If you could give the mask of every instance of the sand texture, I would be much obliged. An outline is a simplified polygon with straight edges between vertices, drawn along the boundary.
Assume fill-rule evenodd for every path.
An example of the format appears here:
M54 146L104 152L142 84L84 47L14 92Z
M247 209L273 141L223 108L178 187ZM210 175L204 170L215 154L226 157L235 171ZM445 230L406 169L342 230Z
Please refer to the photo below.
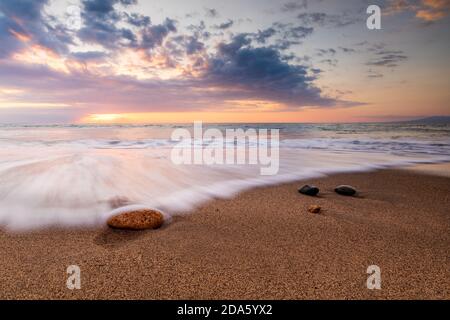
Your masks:
M92 230L45 230L19 234L0 231L0 298L9 299L289 299L450 299L450 177L426 175L405 170L384 170L370 173L341 174L330 177L251 190L240 194L232 199L220 199L209 202L188 215L176 218L169 224L157 230L133 231L115 230L108 228ZM368 265L377 265L381 268L382 290L368 290L366 286ZM66 286L67 275L66 270L69 265L79 265L81 272L81 290L69 290ZM356 197L340 196L332 190L339 184L350 184L359 191ZM314 184L320 188L319 196L313 197L299 194L297 189L305 183ZM310 205L318 205L322 208L319 214L307 212Z

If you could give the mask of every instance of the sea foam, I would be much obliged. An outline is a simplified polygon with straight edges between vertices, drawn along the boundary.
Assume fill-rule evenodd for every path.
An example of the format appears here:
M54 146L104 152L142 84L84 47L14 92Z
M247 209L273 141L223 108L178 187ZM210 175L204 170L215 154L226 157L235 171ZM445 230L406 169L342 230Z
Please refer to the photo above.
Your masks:
M261 176L258 165L174 165L169 158L173 143L169 138L174 126L155 126L131 127L127 126L97 127L14 127L0 128L0 227L12 230L24 230L48 227L102 226L108 217L116 213L111 206L111 199L124 196L137 208L154 208L163 212L168 221L172 216L189 213L197 206L211 199L231 197L237 193L256 186L270 185L303 179L310 179L340 172L353 172L373 170L393 166L403 166L416 163L429 163L450 161L449 131L420 131L390 128L382 131L379 127L355 125L351 131L349 125L342 129L321 125L309 126L275 125L281 130L279 174L272 176Z

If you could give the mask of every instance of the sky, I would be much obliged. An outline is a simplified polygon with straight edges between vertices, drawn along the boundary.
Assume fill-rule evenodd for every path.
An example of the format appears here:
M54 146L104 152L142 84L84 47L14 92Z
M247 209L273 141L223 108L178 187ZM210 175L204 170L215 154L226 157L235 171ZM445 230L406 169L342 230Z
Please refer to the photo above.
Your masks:
M283 1L265 0L168 0L162 1L126 0L0 0L0 123L43 124L73 123L174 123L198 121L211 122L368 122L404 120L437 115L450 115L450 69L449 19L450 0L290 0ZM368 5L378 5L381 9L381 30L370 30L366 25Z

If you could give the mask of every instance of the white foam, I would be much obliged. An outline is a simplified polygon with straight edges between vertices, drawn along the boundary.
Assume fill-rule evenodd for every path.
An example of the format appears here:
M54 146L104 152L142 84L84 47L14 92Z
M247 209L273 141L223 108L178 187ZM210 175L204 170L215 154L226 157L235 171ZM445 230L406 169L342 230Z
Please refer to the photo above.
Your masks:
M170 160L170 143L163 137L141 139L136 132L130 139L128 130L144 130L140 128L120 128L121 132L118 137L104 138L113 135L110 128L96 128L95 134L85 128L72 128L73 132L67 133L68 128L47 128L36 138L36 128L31 132L23 132L23 128L8 128L6 134L0 128L0 226L12 230L23 230L55 226L65 227L78 226L101 226L109 216L133 208L154 208L163 212L168 221L172 215L185 214L200 204L214 198L227 198L252 187L313 178L340 172L368 171L391 166L405 166L411 164L450 161L449 143L444 139L431 141L428 136L422 139L371 139L362 138L355 143L356 139L324 137L288 138L280 142L280 170L277 176L260 176L259 165L224 166L174 165ZM116 197L127 197L135 206L110 210L110 200ZM141 148L132 148L133 144L146 146ZM302 127L295 132L303 134ZM117 140L127 143L110 143Z

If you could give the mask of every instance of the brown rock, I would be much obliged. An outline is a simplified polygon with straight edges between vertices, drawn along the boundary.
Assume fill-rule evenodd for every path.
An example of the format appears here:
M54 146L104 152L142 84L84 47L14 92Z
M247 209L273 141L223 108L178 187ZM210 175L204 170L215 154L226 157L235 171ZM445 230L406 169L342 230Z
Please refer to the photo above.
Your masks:
M145 209L138 209L140 210L127 211L116 215L112 217L107 220L107 225L112 228L133 230L156 229L162 226L164 219L163 214L157 210Z
M309 205L308 211L311 213L320 213L321 209L321 207L317 205L311 205L310 207Z

